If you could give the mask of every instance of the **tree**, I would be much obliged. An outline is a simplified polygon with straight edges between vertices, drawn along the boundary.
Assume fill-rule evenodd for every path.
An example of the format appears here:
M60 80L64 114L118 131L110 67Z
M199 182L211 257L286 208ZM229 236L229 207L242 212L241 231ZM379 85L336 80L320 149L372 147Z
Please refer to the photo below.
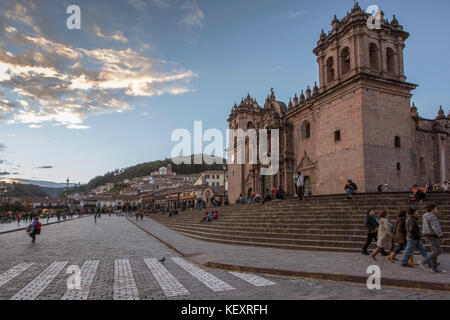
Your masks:
M11 211L15 212L13 213L22 212L26 212L27 210L26 206L21 202L17 201L15 201L11 206Z

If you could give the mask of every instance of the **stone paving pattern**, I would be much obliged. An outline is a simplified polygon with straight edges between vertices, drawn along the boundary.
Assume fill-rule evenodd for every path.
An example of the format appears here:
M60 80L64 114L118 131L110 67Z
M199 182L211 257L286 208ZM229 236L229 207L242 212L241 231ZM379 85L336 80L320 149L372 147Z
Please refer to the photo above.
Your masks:
M19 223L15 222L7 223L0 224L0 234L3 233L14 231L26 228L27 226L31 224L31 221L26 222L23 220ZM57 218L55 217L51 217L53 218L49 218L48 223L46 218L40 219L41 224L44 225L50 224L57 223ZM67 217L66 221L62 217L59 222L63 222L75 219L79 218L77 217L79 216L74 216L73 218Z
M151 219L142 220L138 220L138 224L185 255L190 256L199 263L203 264L208 261L234 265L293 271L305 271L315 273L321 273L342 274L360 276L367 276L367 267L371 265L379 265L383 276L394 279L415 280L443 283L450 283L450 254L444 254L438 258L442 269L447 270L446 274L434 274L423 270L418 267L412 268L402 268L399 261L394 264L379 254L376 261L359 253L335 252L320 252L246 246L229 245L198 240L180 234ZM416 260L420 261L421 255L415 255Z
M2 258L0 262L0 275L21 263L34 261L34 264L17 277L0 287L0 300L9 299L19 292L55 261L68 261L67 266L75 264L81 267L86 260L100 260L89 294L89 299L113 299L114 275L114 264L116 259L129 259L140 299L146 300L159 299L198 299L202 300L271 299L411 299L450 299L450 294L446 293L385 287L380 290L369 290L363 285L303 278L295 278L263 275L262 277L274 283L273 285L258 287L226 271L207 268L198 264L197 267L201 268L236 289L214 292L170 259L179 255L135 226L124 217L103 217L95 224L92 216L63 223L45 226L34 244L24 231L0 234L0 241L2 249ZM186 237L178 237L174 231L166 237L173 237L172 242L177 244L191 256L191 261L196 262L209 255L222 256L229 250L226 254L232 256L239 253L245 254L256 249L254 247L248 251L236 246L235 251L225 246L200 242L196 243L188 243ZM161 264L189 291L189 295L167 298L145 263L143 258L154 258L160 260L163 256L167 259ZM69 276L64 268L39 295L37 299L61 299L67 290L66 282ZM170 231L148 219L138 223L161 234ZM247 255L251 263L255 256ZM240 262L236 259L227 262ZM271 259L275 257L272 250ZM193 245L188 250L187 245Z

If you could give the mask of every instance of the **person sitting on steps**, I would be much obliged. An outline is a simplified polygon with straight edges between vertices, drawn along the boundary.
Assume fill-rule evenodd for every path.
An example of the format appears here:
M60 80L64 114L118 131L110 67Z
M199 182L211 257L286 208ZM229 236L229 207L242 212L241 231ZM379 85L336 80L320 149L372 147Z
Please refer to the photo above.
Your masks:
M352 195L357 191L357 186L353 181L349 179L347 182L347 183L344 188L346 192L346 198L344 199L348 200L351 199Z

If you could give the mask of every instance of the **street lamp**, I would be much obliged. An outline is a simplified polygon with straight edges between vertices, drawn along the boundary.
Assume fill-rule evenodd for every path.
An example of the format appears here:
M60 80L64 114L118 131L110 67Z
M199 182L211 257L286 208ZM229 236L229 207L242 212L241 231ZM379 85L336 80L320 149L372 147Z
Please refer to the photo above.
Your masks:
M6 208L7 192L9 190L5 189L3 191L2 189L3 195L3 206L2 211L3 211L1 219L1 223L5 222L4 221L4 219L6 212Z
M69 183L69 176L66 181L67 185L65 194L66 198L66 209L68 212L69 214L70 212L68 204L68 199Z
M225 189L226 179L225 179L227 167L224 163L223 168L224 173L223 177L223 181L224 181L223 185L224 189L223 196L223 200L222 202L225 207L225 203L226 187Z

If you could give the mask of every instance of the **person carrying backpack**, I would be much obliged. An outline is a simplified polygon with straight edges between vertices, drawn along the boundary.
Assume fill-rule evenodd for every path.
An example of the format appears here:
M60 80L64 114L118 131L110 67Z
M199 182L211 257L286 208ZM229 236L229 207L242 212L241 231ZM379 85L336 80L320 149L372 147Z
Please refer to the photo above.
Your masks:
M35 242L36 238L36 235L41 233L41 227L42 225L40 221L38 216L36 216L29 228L29 235L32 239L32 242Z

